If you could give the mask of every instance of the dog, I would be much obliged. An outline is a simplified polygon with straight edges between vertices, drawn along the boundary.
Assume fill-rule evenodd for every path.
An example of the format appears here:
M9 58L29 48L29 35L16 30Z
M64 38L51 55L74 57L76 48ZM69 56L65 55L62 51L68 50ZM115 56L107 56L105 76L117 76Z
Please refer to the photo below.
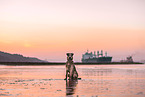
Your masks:
M69 80L76 80L78 78L78 74L75 66L73 62L73 55L75 54L71 53L67 53L66 55L67 55L66 70L66 78L64 79L68 80L69 77Z

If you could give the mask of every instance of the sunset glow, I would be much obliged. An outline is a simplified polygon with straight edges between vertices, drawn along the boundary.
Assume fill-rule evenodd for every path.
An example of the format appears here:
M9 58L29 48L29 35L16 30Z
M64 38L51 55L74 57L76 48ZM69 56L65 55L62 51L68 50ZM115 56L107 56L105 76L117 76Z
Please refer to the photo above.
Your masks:
M80 61L82 55L86 50L93 51L101 50L108 51L109 55L112 56L114 61L123 59L129 55L135 54L134 59L138 61L145 60L145 7L145 0L84 0L1 0L0 3L0 51L6 51L4 52L23 54L24 56L28 56L37 57L41 59L46 59L49 61L66 61L66 52L75 52L74 61Z

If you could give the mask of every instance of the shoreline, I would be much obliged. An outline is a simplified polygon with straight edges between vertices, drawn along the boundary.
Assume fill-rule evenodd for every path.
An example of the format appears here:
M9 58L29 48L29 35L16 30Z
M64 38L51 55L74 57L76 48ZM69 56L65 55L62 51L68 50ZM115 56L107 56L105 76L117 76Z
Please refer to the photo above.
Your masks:
M32 66L32 65L36 66L47 65L64 65L67 63L61 62L0 62L1 65L15 66ZM143 64L145 63L135 62L131 63L123 62L118 62L104 63L88 63L74 62L75 65L130 65L135 64L133 65L137 64L135 65L139 64Z

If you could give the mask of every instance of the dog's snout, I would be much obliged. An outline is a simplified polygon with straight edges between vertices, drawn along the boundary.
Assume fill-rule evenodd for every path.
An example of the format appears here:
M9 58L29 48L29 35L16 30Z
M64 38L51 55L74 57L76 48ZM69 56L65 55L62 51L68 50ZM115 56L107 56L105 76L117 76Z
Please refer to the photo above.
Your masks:
M69 60L72 60L72 57L69 57Z

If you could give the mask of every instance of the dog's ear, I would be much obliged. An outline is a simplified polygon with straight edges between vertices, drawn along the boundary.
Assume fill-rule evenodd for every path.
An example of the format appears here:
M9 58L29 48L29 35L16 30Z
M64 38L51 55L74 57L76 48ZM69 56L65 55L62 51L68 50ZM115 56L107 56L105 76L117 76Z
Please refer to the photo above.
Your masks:
M71 57L72 56L75 54L71 53Z
M69 53L65 54L68 56L69 56Z

